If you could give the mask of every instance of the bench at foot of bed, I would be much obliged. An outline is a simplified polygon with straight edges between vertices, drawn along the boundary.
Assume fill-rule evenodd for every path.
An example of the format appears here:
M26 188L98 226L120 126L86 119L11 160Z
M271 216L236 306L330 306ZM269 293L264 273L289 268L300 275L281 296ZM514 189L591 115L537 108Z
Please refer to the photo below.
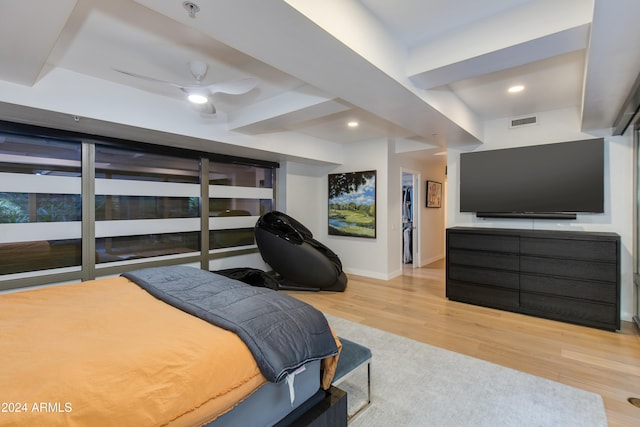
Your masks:
M361 367L366 366L366 370L367 380L365 385L366 389L366 397L363 403L357 407L354 412L349 414L348 419L350 421L365 410L371 403L371 367L372 353L370 349L360 344L341 337L339 337L342 344L342 348L332 385L337 386L347 379Z
M347 427L347 394L339 388L332 386L328 391L320 390L318 396L319 400L312 398L303 404L285 418L276 424L274 427Z

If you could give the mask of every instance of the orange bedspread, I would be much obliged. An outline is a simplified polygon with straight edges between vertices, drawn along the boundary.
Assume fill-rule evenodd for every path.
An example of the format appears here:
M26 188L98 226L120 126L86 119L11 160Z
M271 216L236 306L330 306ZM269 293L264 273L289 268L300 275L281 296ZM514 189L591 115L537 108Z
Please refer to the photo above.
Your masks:
M266 382L247 347L235 334L216 327L159 301L127 279L118 277L64 286L0 295L0 426L11 425L120 426L198 425L211 418L211 414L222 414Z

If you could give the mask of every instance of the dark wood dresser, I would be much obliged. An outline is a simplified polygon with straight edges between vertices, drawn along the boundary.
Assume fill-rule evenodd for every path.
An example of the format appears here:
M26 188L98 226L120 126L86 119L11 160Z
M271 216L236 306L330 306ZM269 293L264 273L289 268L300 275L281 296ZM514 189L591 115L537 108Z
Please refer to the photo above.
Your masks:
M620 330L620 236L614 233L455 227L446 230L446 296L452 300L609 330Z

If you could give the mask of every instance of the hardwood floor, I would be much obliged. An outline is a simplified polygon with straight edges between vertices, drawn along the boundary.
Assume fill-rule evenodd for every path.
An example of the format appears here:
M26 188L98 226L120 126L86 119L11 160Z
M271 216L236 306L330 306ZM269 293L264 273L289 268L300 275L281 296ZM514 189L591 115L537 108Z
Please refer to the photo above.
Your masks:
M640 426L640 409L627 402L629 397L640 397L640 335L634 323L624 322L620 332L610 332L455 302L446 300L444 260L419 269L405 268L403 276L387 281L350 275L346 291L342 293L317 292L288 292L326 313L464 354L597 393L603 397L610 427Z

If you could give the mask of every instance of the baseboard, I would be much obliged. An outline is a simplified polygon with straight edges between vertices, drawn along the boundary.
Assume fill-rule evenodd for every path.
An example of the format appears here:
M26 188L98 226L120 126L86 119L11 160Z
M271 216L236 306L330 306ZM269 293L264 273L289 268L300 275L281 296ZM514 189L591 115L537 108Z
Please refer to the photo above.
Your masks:
M444 254L440 254L432 257L425 260L421 260L419 267L423 267L430 264L441 260L445 258L445 256Z
M394 271L387 274L365 270L352 269L348 268L342 268L346 274L351 274L355 275L383 280L390 280L397 277L401 276L403 273L403 265L399 269ZM421 260L419 267L422 267L445 258L443 254L441 255L437 255L426 260ZM404 265L410 265L409 263Z
M394 273L386 274L378 272L374 272L366 270L362 270L346 268L342 268L344 272L349 275L350 274L377 279L384 280L389 280L402 274L402 272L394 276Z
M385 280L390 280L397 277L401 276L403 274L403 270L401 268L400 270L396 270L395 272L390 273L388 279Z

